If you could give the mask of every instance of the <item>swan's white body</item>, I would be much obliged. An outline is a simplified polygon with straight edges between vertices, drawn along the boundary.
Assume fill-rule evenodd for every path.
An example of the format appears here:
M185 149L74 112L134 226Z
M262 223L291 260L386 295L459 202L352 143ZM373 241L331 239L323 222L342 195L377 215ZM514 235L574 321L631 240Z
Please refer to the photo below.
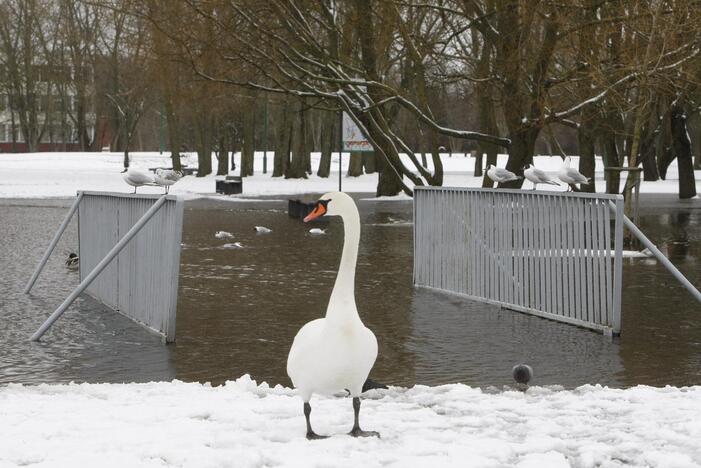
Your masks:
M560 170L558 174L558 178L563 182L569 185L572 184L590 184L590 179L581 174L577 169L570 167L570 158L566 157L563 165Z
M328 214L341 216L344 224L344 247L335 284L328 304L325 318L316 319L304 325L299 331L294 339L287 361L287 372L304 402L309 402L313 393L330 394L348 389L352 397L358 397L376 359L378 350L376 337L361 321L356 306L354 292L354 281L360 235L360 224L358 210L351 197L338 191L323 196L330 198Z
M519 179L520 177L514 173L505 169L496 167L490 165L487 170L487 174L490 179L498 183L501 183Z
M154 184L155 182L153 176L147 172L139 168L135 167L130 167L123 175L123 180L129 185L134 186L134 193L136 193L136 188L141 186Z
M541 170L536 168L532 165L528 165L530 166L524 170L524 174L525 178L534 184L533 190L537 189L537 184L547 184L554 185L558 186L559 184L551 178L548 174Z

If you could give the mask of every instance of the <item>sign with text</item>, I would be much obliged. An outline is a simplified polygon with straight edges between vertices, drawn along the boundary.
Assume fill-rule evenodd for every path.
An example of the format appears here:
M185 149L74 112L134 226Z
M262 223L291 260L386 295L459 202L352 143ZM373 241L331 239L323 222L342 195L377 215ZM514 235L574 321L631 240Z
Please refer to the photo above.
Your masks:
M343 139L343 151L373 151L373 147L356 124L351 117L344 112L342 120L343 132L342 141Z

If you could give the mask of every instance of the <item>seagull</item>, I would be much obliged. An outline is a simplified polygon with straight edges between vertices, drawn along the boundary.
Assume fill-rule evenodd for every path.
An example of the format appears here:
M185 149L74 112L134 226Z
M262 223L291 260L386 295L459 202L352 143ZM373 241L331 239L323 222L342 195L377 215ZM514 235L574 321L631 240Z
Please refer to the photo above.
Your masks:
M233 238L234 237L231 233L224 231L218 231L215 233L215 237L219 239Z
M154 179L156 184L165 188L165 193L169 193L169 187L174 184L183 177L183 172L170 169L159 169L161 168L155 170L155 174Z
M79 266L79 259L78 255L74 253L70 253L67 258L65 262L67 268L73 270L78 268Z
M533 183L533 190L537 189L537 184L548 184L558 186L560 185L557 182L551 179L550 176L543 171L534 167L531 163L525 170L524 173L525 178Z
M326 230L324 229L317 228L313 228L309 230L309 234L310 233L314 235L321 235L326 234Z
M240 242L237 242L233 243L229 243L222 245L222 248L229 249L240 249L244 247Z
M577 169L570 167L570 156L566 157L563 165L558 173L558 178L563 182L565 182L568 186L568 190L569 192L574 184L583 184L585 185L590 183L590 179L581 174Z
M521 179L523 177L518 176L512 172L502 168L495 167L490 164L487 168L487 174L490 179L498 183L502 183L510 181L515 180Z
M136 188L140 186L149 185L153 185L155 182L153 176L147 172L140 169L136 167L131 167L123 174L123 178L126 183L134 187L134 193L136 193Z
M272 232L272 230L266 227L262 226L255 226L254 228L257 233L262 234L266 234Z

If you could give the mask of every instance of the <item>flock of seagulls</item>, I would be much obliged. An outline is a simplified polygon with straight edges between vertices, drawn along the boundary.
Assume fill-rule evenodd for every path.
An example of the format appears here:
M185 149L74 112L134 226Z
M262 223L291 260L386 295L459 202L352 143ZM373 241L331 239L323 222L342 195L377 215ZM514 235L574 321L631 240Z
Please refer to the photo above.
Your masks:
M130 167L123 175L124 181L129 185L134 187L134 194L137 188L143 186L157 186L164 187L166 195L169 192L169 187L179 181L183 176L183 172L170 169L156 169L154 173L152 174L148 171L135 167Z
M591 179L584 176L576 169L570 166L570 158L566 157L564 162L557 175L557 178L568 186L568 192L575 184L586 185L591 183ZM544 184L560 186L561 185L545 172L537 168L530 164L524 171L524 177L533 184L533 190L536 190L538 184ZM498 183L502 183L524 178L506 169L489 165L487 168L487 174L489 178Z

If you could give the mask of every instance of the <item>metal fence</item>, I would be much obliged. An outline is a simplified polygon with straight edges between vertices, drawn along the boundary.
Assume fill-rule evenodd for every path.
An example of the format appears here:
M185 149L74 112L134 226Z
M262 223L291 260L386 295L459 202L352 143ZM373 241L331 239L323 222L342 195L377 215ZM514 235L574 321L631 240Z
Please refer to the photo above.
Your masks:
M182 229L183 203L175 196L168 196L165 202L147 223L86 289L91 296L135 321L165 336L166 341L174 341ZM79 253L81 282L117 243L154 204L161 196L92 192L82 192L83 196L78 210L79 218Z
M421 187L414 191L414 285L448 291L507 308L615 334L620 334L621 275L623 199L620 195L458 188ZM609 201L616 206L613 214Z

